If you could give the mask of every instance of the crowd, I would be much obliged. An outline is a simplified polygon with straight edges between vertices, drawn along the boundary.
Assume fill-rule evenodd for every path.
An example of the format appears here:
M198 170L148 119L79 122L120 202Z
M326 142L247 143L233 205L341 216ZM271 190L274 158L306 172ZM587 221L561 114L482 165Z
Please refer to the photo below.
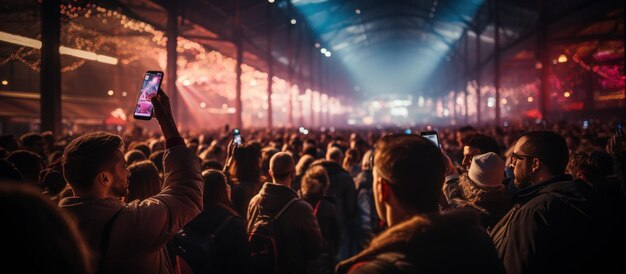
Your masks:
M243 131L244 143L234 145L230 129L180 134L171 112L167 95L161 90L152 100L161 131L150 135L136 131L120 136L100 131L57 139L50 133L28 133L17 140L11 136L0 136L0 209L3 219L4 270L16 269L20 272L92 273L535 273L624 273L626 205L624 179L626 168L626 140L610 121L594 121L586 129L570 122L513 124L505 126L426 128L438 132L440 147L418 134L404 134L404 129L361 129L300 132L264 129Z

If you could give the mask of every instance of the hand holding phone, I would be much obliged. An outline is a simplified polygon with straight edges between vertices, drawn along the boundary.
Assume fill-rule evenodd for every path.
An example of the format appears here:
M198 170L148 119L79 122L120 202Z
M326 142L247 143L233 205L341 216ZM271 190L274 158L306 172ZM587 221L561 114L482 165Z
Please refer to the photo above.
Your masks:
M424 137L429 140L433 142L439 149L440 145L438 138L438 135L436 131L422 131L421 133L420 131L420 136Z
M236 127L233 131L233 142L238 146L242 144L242 139L240 134L240 130L237 128Z
M135 110L134 115L134 119L146 120L150 120L153 115L153 111L154 107L151 101L152 98L157 95L161 85L163 77L163 72L159 71L147 71L144 76L142 86L139 93Z

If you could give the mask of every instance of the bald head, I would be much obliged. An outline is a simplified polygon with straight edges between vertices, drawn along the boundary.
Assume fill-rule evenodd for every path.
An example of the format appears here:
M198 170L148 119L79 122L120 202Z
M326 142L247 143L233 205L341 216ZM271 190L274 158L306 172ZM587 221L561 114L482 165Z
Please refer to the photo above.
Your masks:
M279 152L272 157L270 161L270 169L269 171L270 175L273 179L274 183L287 185L291 185L291 180L293 177L295 166L294 160L290 154L285 152Z

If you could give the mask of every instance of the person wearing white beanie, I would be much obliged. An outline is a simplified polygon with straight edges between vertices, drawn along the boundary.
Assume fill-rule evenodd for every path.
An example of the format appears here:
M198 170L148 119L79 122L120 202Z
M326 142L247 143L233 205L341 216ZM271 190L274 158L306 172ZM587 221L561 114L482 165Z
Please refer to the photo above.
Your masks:
M488 152L488 153L477 155L472 159L472 163L468 171L468 177L478 186L486 188L494 188L501 187L504 176L505 163L500 156L492 152Z
M504 175L505 163L501 157L492 152L478 155L473 157L470 167L467 173L455 178L447 179L448 187L446 197L451 208L470 208L478 211L481 217L481 224L484 228L489 229L497 223L512 206L512 204L503 183Z

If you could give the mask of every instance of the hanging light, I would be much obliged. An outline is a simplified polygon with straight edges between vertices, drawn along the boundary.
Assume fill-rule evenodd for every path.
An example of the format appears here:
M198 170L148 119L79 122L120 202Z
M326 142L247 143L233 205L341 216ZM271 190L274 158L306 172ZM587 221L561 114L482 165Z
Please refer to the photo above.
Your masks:
M568 59L566 55L565 54L561 54L560 56L559 54L558 60L557 58L558 63L564 63L568 61Z

